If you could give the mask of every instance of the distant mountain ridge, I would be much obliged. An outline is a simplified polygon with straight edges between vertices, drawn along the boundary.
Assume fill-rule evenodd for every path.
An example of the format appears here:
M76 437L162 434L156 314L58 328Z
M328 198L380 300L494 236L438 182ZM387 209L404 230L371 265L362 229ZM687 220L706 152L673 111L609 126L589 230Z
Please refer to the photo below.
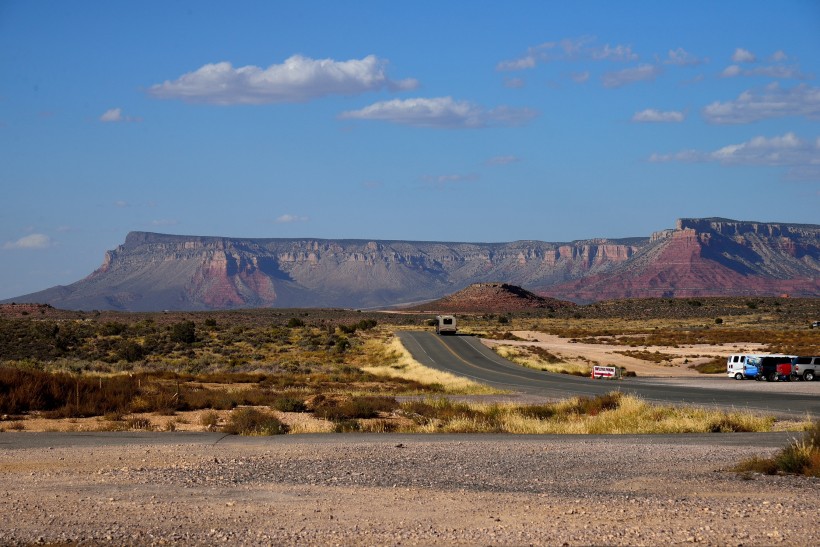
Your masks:
M115 309L132 311L225 309L249 307L337 307L360 308L385 307L438 299L476 283L505 282L547 296L581 303L615 298L655 296L669 297L747 295L820 296L820 225L751 222L717 218L679 219L674 229L662 230L647 237L584 240L565 243L526 241L500 243L417 242L405 241L203 237L131 232L117 249L106 252L103 265L83 280L5 301L46 303L64 309Z

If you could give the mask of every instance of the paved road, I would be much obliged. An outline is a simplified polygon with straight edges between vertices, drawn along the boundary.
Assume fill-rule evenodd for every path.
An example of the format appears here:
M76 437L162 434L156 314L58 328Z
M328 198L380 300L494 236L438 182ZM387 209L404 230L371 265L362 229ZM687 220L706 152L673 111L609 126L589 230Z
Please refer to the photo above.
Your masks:
M399 331L398 335L404 345L417 361L426 366L464 376L497 388L548 397L591 396L602 394L614 389L635 394L649 401L667 403L681 403L746 409L769 412L784 417L803 418L808 415L815 418L820 417L820 398L816 395L775 392L777 386L772 386L772 392L738 392L702 388L653 384L647 379L625 379L616 383L573 376L539 371L523 367L502 358L481 343L478 338L467 336L453 336L441 337L429 332L411 331Z

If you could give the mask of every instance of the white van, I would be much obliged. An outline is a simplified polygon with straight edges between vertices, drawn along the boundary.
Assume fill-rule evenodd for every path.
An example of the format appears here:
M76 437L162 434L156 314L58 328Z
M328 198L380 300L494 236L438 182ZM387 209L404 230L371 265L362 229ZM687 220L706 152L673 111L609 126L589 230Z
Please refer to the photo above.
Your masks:
M738 380L747 379L753 379L757 377L759 373L759 366L762 355L734 354L727 357L727 375Z

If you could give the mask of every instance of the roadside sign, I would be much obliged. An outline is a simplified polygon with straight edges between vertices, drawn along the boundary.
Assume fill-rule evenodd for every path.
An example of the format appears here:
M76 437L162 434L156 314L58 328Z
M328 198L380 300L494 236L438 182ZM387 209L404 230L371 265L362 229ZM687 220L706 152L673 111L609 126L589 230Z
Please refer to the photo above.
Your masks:
M595 365L597 366L593 366L592 377L596 379L603 378L608 378L612 379L617 378L620 376L618 367L603 366L599 366Z

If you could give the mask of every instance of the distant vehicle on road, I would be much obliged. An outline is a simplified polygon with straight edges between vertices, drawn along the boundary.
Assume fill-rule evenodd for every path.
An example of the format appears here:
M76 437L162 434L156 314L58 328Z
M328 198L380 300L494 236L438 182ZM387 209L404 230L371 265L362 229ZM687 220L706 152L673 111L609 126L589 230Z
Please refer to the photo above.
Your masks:
M456 318L452 315L440 315L436 317L436 333L440 335L445 335L456 334L457 330L456 323Z
M820 356L798 356L794 361L792 373L795 378L799 378L808 381L814 380L820 376Z
M815 321L811 323L811 328L820 328L820 321Z
M758 355L732 354L727 359L727 375L738 380L749 379L757 379L759 372L758 365L762 356Z

